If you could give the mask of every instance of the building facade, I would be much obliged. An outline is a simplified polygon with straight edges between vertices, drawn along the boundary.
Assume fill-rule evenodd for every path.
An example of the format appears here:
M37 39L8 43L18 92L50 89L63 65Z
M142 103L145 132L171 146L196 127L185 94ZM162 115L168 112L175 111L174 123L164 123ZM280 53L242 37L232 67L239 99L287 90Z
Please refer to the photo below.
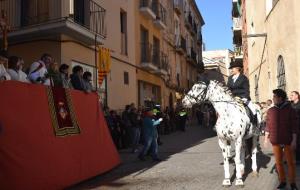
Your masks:
M146 106L150 103L156 103L164 106L174 106L177 95L182 93L192 86L200 72L203 71L202 54L202 37L201 28L204 22L194 0L146 0L124 1L120 0L114 1L87 0L0 0L0 10L4 10L7 14L8 22L11 27L9 34L9 53L23 58L27 68L44 53L50 53L59 64L65 63L71 66L70 73L73 66L80 65L86 70L93 73L93 81L96 86L96 65L98 60L97 53L99 46L110 49L112 62L111 69L102 85L98 88L104 102L112 109L123 109L125 105L132 103L142 106Z
M300 13L296 8L300 6L300 2L296 0L287 1L279 0L266 0L262 1L259 0L247 1L246 6L248 23L247 26L248 33L247 40L248 41L249 67L250 90L252 99L259 101L264 101L272 98L272 89L279 88L286 90L288 92L295 90L300 90L300 83L298 78L300 71L300 67L296 65L300 60L299 51L297 51L300 42L299 38L300 34L300 22L298 18Z
M162 105L162 107L174 107L175 103L181 98L181 94L190 88L196 80L199 73L203 67L202 60L202 39L201 28L204 24L203 19L196 5L194 0L175 0L171 1L161 0L139 0L137 5L136 18L136 30L137 44L136 42L137 51L136 60L141 69L137 71L138 89L138 104L145 107L149 102L153 102Z

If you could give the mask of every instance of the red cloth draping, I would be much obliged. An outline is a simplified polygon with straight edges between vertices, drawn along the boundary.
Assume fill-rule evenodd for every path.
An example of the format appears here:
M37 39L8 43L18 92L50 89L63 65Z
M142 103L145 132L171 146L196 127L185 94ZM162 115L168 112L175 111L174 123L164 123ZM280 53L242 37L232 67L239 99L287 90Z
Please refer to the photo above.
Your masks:
M80 134L62 137L56 137L51 122L45 86L39 85L28 84L12 81L0 82L0 190L26 189L35 190L47 190L62 189L76 183L108 171L120 163L120 159L117 151L113 143L101 109L99 108L98 99L96 94L87 94L74 90L71 91L71 95L77 120L81 130Z

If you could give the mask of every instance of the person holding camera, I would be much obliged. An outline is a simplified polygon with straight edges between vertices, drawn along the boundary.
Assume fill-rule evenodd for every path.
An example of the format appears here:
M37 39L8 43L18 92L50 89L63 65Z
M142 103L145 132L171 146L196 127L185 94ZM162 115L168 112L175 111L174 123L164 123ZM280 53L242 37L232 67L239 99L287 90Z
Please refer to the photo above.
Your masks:
M28 77L31 82L35 84L42 84L50 86L50 78L48 73L48 69L53 60L52 56L46 53L45 54L44 53L39 61L35 62L31 65Z

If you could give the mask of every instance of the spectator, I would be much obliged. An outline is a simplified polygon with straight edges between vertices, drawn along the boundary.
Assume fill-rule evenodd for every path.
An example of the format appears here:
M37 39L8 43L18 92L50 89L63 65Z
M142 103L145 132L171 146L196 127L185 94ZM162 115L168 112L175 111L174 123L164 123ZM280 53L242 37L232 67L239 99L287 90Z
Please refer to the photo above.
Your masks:
M28 77L31 82L34 83L39 84L50 85L50 82L48 73L48 69L50 65L53 61L53 59L51 56L51 55L44 53L46 54L43 54L40 60L36 62L35 62L31 65Z
M155 161L161 161L158 157L158 147L157 140L158 134L156 126L159 125L162 120L162 118L161 118L157 120L152 119L154 118L153 112L151 109L147 109L143 120L143 129L144 145L143 149L139 155L138 158L143 161L145 161L145 158L144 158L150 148L151 148L152 155L152 159Z
M5 67L7 64L8 60L8 56L6 51L2 50L1 52L0 50L0 81L6 80L10 80L11 78L9 74L7 72Z
M140 140L140 136L142 124L141 112L138 112L136 108L134 106L131 110L130 115L130 119L132 126L132 130L131 128L132 134L132 153L136 153L138 151L138 147Z
M48 73L50 80L52 86L58 87L62 87L62 80L60 76L58 65L58 63L56 62L52 62L49 67L48 72Z
M298 118L300 118L300 96L298 91L292 91L291 96L292 107L295 109L298 115ZM298 137L296 152L296 162L298 166L300 163L300 133L298 133ZM298 127L299 131L300 129L300 124Z
M83 78L83 84L85 92L90 92L94 91L91 81L92 81L92 76L91 72L86 71L85 73L84 71Z
M63 88L67 88L71 89L73 88L69 78L68 72L69 66L66 64L62 64L59 68L60 76L62 84L61 84Z
M74 88L74 89L84 91L83 76L83 68L81 66L77 65L78 66L74 66L72 70L72 74L70 78L71 78L71 83Z
M114 142L117 148L120 149L122 146L121 135L122 137L121 130L121 122L120 118L117 114L116 111L112 110L113 111L110 111L111 124L110 129L112 136Z
M263 136L265 132L266 122L268 108L266 102L261 102L261 114L262 112L261 117L262 117L261 124L261 129Z
M297 189L295 181L296 177L294 160L293 151L296 147L296 142L298 126L298 117L296 111L292 108L290 104L286 99L287 97L286 92L280 89L275 89L277 90L273 90L273 96L274 106L268 110L267 115L266 128L265 143L265 147L270 140L272 145L275 158L276 166L278 172L279 178L280 183L277 189L284 189L286 186L286 179L282 159L284 153L288 166L289 182L290 182L292 190L296 190Z
M267 103L267 107L269 108L273 106L273 103L271 99L269 99L265 102Z
M14 80L28 83L30 81L27 78L27 74L22 71L23 63L24 63L22 59L18 57L14 56L10 56L12 57L9 57L8 65L8 69L7 71L11 78L11 80Z
M186 124L187 117L187 113L185 109L183 108L181 108L179 113L178 114L179 123L178 121L179 127L179 129L184 132L185 132Z
M127 105L126 104L125 109L122 114L123 130L124 128L126 140L125 143L126 148L128 145L132 144L133 140L131 139L133 139L131 133L132 124L130 120L131 105Z

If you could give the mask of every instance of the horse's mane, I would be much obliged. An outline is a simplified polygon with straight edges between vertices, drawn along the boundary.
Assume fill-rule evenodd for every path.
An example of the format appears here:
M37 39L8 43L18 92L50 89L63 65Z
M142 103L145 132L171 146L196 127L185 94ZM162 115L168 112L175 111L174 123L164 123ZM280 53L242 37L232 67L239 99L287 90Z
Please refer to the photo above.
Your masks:
M239 98L234 96L229 88L221 82L220 82L216 80L212 80L210 81L216 83L216 86L219 86L224 92L225 93L231 97L229 98L231 98L236 101L238 102L236 103L243 104L243 101Z

